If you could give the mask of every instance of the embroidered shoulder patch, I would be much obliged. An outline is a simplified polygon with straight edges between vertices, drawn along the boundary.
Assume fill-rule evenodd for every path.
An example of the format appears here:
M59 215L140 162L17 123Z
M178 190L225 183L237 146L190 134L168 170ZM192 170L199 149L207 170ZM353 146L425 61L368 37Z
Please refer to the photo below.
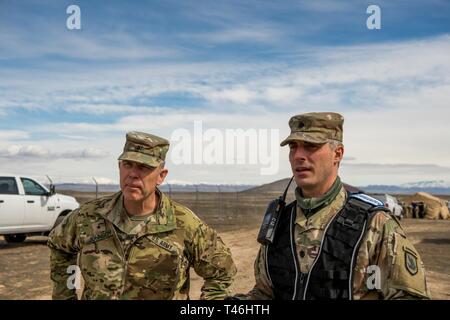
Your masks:
M413 275L417 274L418 270L417 258L414 253L409 250L408 248L404 248L405 256L405 266L408 272L412 275Z

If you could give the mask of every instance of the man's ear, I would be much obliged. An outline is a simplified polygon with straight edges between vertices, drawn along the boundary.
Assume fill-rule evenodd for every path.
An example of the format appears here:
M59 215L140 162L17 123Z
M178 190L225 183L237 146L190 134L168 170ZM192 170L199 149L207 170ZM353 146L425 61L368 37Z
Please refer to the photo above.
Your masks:
M338 145L334 151L334 159L335 163L339 163L338 164L342 161L344 153L344 147L341 143L341 145Z
M168 169L164 168L159 172L158 178L158 182L157 180L158 185L161 185L164 181L168 173Z

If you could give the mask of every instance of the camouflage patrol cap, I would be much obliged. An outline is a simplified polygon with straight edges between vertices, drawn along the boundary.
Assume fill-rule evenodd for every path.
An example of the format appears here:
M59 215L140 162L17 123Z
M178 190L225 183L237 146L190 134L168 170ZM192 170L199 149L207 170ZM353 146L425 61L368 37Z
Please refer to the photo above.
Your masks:
M292 141L300 140L316 144L322 144L332 140L343 142L343 125L344 119L342 115L332 112L312 112L294 116L290 119L289 124L291 131L290 135L286 139L282 141L280 145L284 146Z
M152 167L156 167L165 161L166 154L169 148L169 141L161 137L141 132L133 131L126 134L126 141L123 152L119 157L118 160L127 160L137 162Z

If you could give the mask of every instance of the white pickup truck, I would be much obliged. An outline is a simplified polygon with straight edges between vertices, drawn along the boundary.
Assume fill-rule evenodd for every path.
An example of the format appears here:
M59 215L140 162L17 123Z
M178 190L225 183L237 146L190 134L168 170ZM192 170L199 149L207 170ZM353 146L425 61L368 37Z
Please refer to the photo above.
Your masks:
M59 224L68 213L79 207L79 203L72 197L55 193L55 189L52 184L49 191L45 186L28 177L13 175L0 175L0 235L3 235L7 242L12 243L23 242L27 236L36 235L47 235L55 226Z

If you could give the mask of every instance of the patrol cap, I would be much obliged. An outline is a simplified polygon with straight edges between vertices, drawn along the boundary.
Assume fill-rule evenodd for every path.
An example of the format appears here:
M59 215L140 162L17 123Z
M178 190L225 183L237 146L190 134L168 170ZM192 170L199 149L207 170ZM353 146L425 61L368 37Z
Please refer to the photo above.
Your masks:
M343 142L343 125L344 119L342 115L332 112L312 112L293 116L290 120L289 123L291 130L290 134L286 139L282 141L280 145L284 146L292 141L299 140L317 144L323 144L331 140Z
M126 133L126 141L123 152L119 157L118 160L127 160L139 163L152 167L157 167L164 161L170 144L168 140L154 135L135 131Z

